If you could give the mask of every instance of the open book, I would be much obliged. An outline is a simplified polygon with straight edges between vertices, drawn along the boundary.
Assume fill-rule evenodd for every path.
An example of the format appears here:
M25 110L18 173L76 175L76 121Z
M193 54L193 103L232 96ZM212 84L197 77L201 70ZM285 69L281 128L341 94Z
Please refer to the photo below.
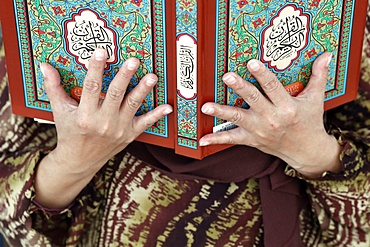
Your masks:
M15 114L52 121L53 117L48 99L44 89L42 75L39 69L40 62L48 62L59 70L64 88L73 97L78 99L91 55L96 47L105 48L109 55L103 82L103 95L120 67L128 57L138 57L142 64L130 84L131 90L146 73L156 73L160 81L144 101L137 114L142 114L161 104L168 103L174 105L175 113L162 119L145 131L137 140L174 149L179 154L199 159L228 147L223 145L199 147L198 141L204 134L236 127L220 119L206 116L200 112L201 105L209 101L247 108L246 102L223 83L221 77L226 71L234 71L252 83L258 84L246 69L246 63L253 58L259 59L273 71L291 94L297 94L307 83L310 76L313 61L325 51L333 52L327 87L325 108L329 109L354 99L356 95L367 1L353 0L256 0L252 1L234 0L83 0L69 1L43 0L5 0L0 3L1 15L8 68L12 107Z

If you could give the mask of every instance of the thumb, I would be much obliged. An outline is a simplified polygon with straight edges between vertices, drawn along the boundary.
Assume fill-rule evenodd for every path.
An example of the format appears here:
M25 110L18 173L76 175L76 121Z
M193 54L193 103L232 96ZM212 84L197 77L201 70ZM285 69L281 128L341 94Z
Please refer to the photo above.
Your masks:
M75 109L79 104L69 96L65 91L62 86L60 82L60 76L57 70L50 65L46 63L40 63L40 69L43 75L44 79L44 84L48 98L49 98L53 113L65 111L67 106L72 109Z
M312 95L314 97L322 97L322 99L325 95L325 91L328 79L328 70L332 57L332 53L328 52L326 52L321 55L314 61L311 75L308 83L300 95L303 95L308 93Z

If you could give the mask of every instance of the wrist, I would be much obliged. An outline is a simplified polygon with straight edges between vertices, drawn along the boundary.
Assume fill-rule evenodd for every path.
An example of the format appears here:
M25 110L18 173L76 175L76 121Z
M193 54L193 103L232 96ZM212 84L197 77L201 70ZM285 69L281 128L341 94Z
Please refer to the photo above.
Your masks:
M106 161L98 161L94 160L94 162L91 161L82 156L77 155L73 155L69 152L57 147L52 151L45 157L50 165L53 166L53 169L57 170L62 174L66 176L79 177L86 177L84 176L90 177L100 170L100 168L104 165Z
M305 155L303 162L298 163L292 160L289 162L287 162L289 166L293 167L300 175L302 177L308 179L316 179L325 176L327 172L334 173L339 173L342 169L342 165L340 159L340 155L344 147L340 145L334 136L328 135L324 138L318 142L321 143L316 145L312 152L309 153L310 157Z
M72 203L75 199L91 180L96 173L92 171L76 172L72 172L68 169L65 169L64 164L54 157L52 152L42 159L36 171L36 175L34 180L35 194L34 200L39 204L45 207L53 209L61 209L66 207Z

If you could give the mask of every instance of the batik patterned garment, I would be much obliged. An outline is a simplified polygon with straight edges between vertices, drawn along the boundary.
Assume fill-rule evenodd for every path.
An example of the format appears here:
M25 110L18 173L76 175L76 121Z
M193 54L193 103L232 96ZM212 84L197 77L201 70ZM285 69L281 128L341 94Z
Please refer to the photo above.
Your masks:
M55 210L43 208L33 201L34 193L33 181L38 163L56 144L56 134L53 126L39 124L30 119L12 115L8 95L7 82L3 49L0 58L0 231L11 246L177 246L263 246L263 229L258 180L250 179L235 183L224 183L205 180L178 180L166 175L146 164L124 150L110 160L98 173L68 208L61 210ZM310 202L301 213L301 235L305 246L370 246L370 120L370 37L367 31L362 66L362 74L358 98L353 102L327 113L327 123L330 130L344 147L341 157L343 171L339 174L329 174L318 180L305 181ZM294 170L287 168L286 173L290 176L297 176Z

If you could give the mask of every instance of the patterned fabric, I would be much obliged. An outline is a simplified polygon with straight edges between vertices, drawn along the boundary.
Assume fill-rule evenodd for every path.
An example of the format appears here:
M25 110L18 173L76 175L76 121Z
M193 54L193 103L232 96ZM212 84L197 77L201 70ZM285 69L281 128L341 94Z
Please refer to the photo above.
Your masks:
M34 194L33 180L39 161L56 145L56 134L53 126L38 124L29 119L12 115L6 83L4 53L1 48L0 55L0 215L0 231L11 246L259 246L263 246L263 234L262 211L260 205L258 181L252 179L236 183L220 183L202 180L176 180L152 168L127 152L123 151L111 159L86 187L71 206L61 211L50 210L40 207L32 201ZM367 31L362 67L359 95L356 101L327 113L327 122L331 131L345 147L341 155L343 170L342 174L330 174L319 180L307 180L307 193L311 200L301 214L301 230L303 240L306 246L370 246L370 178L369 173L370 147L370 36Z

